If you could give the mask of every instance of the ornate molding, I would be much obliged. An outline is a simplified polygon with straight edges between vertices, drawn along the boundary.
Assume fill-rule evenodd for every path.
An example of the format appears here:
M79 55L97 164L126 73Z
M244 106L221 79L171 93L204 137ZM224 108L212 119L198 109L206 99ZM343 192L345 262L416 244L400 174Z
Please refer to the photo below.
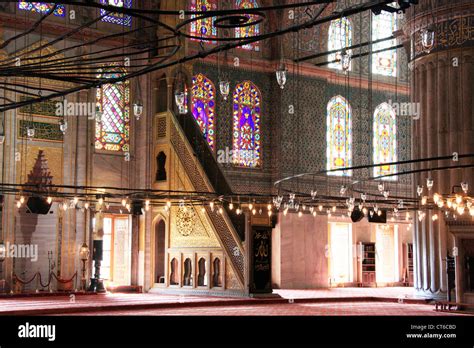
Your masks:
M244 260L243 249L241 243L237 242L238 237L236 232L231 230L231 228L223 216L215 211L211 211L209 207L206 207L207 214L230 261L241 284L243 285L244 275ZM177 128L175 122L171 122L170 141L188 176L195 190L200 191L211 191L212 189L209 184L204 180L203 175L199 169L199 165L187 147L182 135Z
M438 52L449 49L466 47L470 47L474 46L474 15L468 15L457 18L437 23L434 25L435 37L435 42L433 47L429 54ZM422 28L420 28L411 35L411 49L410 56L411 60L428 55L423 50L421 42L421 32Z

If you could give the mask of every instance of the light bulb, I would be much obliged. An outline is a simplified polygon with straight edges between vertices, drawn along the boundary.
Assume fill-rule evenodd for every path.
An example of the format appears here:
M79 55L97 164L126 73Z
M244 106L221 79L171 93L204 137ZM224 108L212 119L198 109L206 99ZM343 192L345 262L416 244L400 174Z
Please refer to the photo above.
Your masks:
M219 83L219 88L220 92L223 97L224 101L225 99L226 101L229 94L230 90L230 85L229 81L225 80L220 80Z
M425 28L420 31L421 35L421 41L423 49L423 52L427 54L430 53L430 52L434 45L435 39L435 33L433 29L429 28Z
M351 55L348 51L344 49L341 53L341 66L343 71L346 72L350 69L351 61Z
M87 202L85 202L84 207L86 210L89 209L90 204Z
M17 201L16 206L17 204L17 208L20 208L22 204L21 203L20 201Z
M233 204L232 201L229 205L229 210L233 210Z
M131 207L129 203L126 204L126 208L129 212Z
M434 180L431 178L427 178L426 180L426 184L429 191L430 190L432 189L434 184Z
M284 63L281 63L276 71L276 76L277 82L281 89L283 90L287 80L287 71L286 67Z
M319 204L318 209L320 212L323 210L323 206L321 205L320 206Z
M459 215L463 215L465 208L464 206L458 206L457 209L456 209Z
M298 213L298 217L302 217L303 214L300 210Z
M381 216L382 214L382 210L380 210L377 212L378 216Z
M435 193L433 196L433 200L436 205L439 201L441 197L438 193Z
M201 212L204 213L205 213L205 208L203 207L201 207Z
M344 195L345 194L347 190L347 186L346 185L342 185L340 189L340 195Z
M417 191L418 197L419 195L420 197L423 192L423 186L419 185L417 185Z
M272 212L270 209L268 212L268 216L271 217L272 213Z
M74 197L73 200L75 206L76 204L77 206L79 199L78 197Z
M136 120L139 120L143 112L143 105L140 101L136 101L133 105L133 109Z
M462 196L458 195L456 195L456 204L458 204L458 205L462 203L463 199L462 200Z
M288 212L288 208L286 208L283 213L284 215L285 216L286 216Z
M252 212L253 215L257 214L256 213L256 209L253 209Z
M427 196L423 196L421 201L421 205L426 205L427 203L427 199L428 197Z
M209 204L210 208L213 213L214 210L214 203L212 200Z
M124 197L121 201L122 206L125 207L127 203L127 201Z
M47 199L47 203L50 204L52 203L53 199L51 196L48 196Z
M337 210L336 206L333 206L332 208L332 212L336 212L336 208Z
M20 202L22 205L25 201L25 197L23 196L21 196L19 202L20 200Z
M150 201L148 198L145 202L145 206L149 207L150 205Z
M378 189L381 194L384 190L384 186L383 183L379 183L378 185Z
M365 214L363 215L367 215L368 211L368 210L365 206L362 210L362 212Z
M470 215L474 217L474 207L472 207L469 209Z
M253 210L253 205L251 202L249 205L249 210Z
M436 214L435 213L432 217L432 221L437 221L438 219L438 215Z
M98 204L101 205L103 204L104 200L101 196L98 201Z
M220 214L223 214L223 210L221 206L218 211L219 211Z
M315 211L313 211L312 214L315 218L317 215Z
M272 208L272 205L270 204L267 205L267 209L269 212Z

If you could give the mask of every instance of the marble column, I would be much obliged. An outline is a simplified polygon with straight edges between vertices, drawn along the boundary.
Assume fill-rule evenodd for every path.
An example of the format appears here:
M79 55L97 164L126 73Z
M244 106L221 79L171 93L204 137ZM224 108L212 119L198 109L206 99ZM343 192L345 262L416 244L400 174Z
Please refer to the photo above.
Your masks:
M413 121L412 158L420 158L474 153L474 113L473 109L474 85L474 37L469 34L474 28L469 27L474 21L474 3L465 0L441 1L434 2L423 0L408 13L404 31L412 43L411 62L412 68L412 101L420 103L420 118ZM418 295L423 297L445 299L447 295L446 255L451 255L454 244L454 238L447 227L444 215L439 210L426 213L426 218L421 222L416 219L414 226L414 262L415 288ZM436 192L445 195L451 193L455 185L459 186L462 181L467 181L470 185L471 196L474 186L473 168L426 172L415 175L413 185L415 192L417 184L425 187L423 195L432 195ZM473 163L473 158L456 161L450 160L436 161L417 165L416 168L429 168ZM429 52L423 51L421 40L421 31L427 27L435 31L434 47ZM428 192L426 188L426 180L430 176L436 181L433 189ZM439 220L432 221L433 214L438 214Z

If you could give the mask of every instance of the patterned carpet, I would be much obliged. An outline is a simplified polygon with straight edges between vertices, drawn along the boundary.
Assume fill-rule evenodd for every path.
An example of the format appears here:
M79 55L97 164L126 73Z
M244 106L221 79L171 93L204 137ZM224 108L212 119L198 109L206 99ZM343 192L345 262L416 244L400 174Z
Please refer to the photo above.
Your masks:
M0 315L145 315L453 315L444 313L435 312L433 304L426 304L424 300L414 299L412 288L401 288L338 288L315 290L275 290L282 297L269 299L212 297L181 295L153 294L112 294L65 296L21 297L0 297Z
M443 313L434 311L433 305L404 304L381 302L344 302L342 303L319 303L265 304L210 307L177 308L173 309L158 309L123 311L116 311L88 313L78 313L77 315L85 316L110 315L114 316L125 315L152 316L259 316L447 316L457 315L453 313Z

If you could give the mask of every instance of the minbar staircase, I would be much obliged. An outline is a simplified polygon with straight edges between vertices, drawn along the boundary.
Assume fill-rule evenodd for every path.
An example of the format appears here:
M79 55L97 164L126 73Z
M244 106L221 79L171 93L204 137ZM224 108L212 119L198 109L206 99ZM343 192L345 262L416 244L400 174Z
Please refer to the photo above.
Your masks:
M176 115L170 112L170 141L174 149L185 169L196 191L207 192L214 192L220 195L227 195L232 194L232 190L226 179L224 174L217 162L211 149L202 134L198 125L195 121L191 113ZM211 211L210 207L206 205L205 208L216 231L221 243L225 250L227 258L231 262L235 274L244 289L244 253L242 242L245 238L245 215L237 215L234 211L230 211L227 205L224 205L225 210L223 214L218 213L217 209Z

